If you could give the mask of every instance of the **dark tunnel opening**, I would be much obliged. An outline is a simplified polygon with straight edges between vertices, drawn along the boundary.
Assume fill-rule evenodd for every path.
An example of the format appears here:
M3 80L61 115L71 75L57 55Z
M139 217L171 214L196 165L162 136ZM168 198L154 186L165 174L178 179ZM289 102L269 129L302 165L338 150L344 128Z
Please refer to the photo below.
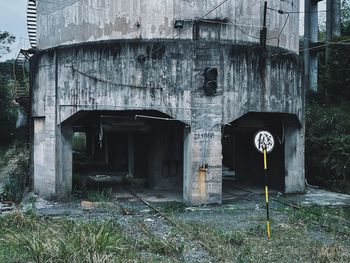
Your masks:
M115 188L121 186L131 186L135 189L149 188L156 190L169 190L174 189L182 191L183 181L183 141L184 123L171 118L167 115L156 111L87 111L73 123L74 134L73 139L73 189L92 189Z
M265 182L264 177L265 172L263 165L263 154L256 149L254 143L254 137L257 132L261 130L267 130L274 136L275 144L273 151L267 155L268 170L267 170L269 186L277 191L284 192L285 188L285 156L284 127L285 123L283 118L280 114L266 113L249 113L229 124L224 126L222 139L223 163L223 193L226 187L233 185L240 185L256 187L264 186Z

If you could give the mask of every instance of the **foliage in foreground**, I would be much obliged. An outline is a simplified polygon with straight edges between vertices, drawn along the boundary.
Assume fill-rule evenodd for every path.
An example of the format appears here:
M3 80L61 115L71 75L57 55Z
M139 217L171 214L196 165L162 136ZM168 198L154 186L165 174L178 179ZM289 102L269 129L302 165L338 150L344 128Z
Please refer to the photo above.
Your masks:
M350 251L349 247L350 237L350 227L348 227L350 220L350 210L344 210L340 208L335 209L315 207L303 208L300 210L295 210L287 208L280 212L288 214L287 220L272 220L272 235L270 240L266 239L265 220L258 221L256 226L247 228L242 228L231 226L238 229L233 231L223 227L216 223L209 225L206 221L192 222L189 223L182 220L178 222L183 227L195 233L197 239L207 244L216 255L221 258L223 262L252 262L256 263L263 262L333 262L346 263L350 262Z
M325 186L333 190L350 193L350 107L350 103L345 103L341 105L335 106L320 105L316 103L310 103L307 109L306 116L306 160L307 172L309 183Z
M27 144L22 145L18 144L15 144L8 149L1 161L0 165L2 165L4 170L7 175L6 181L1 193L0 194L0 200L11 201L18 203L21 201L26 183L29 170L29 148Z
M114 216L108 220L101 219L97 220L40 217L31 211L26 214L16 211L0 218L0 262L31 262L35 263L50 262L62 262L103 263L118 262L185 262L183 254L186 244L175 244L161 238L154 232L144 229L147 234L128 235L124 225L117 224ZM222 225L217 220L213 221L204 216L198 219L187 222L182 218L171 212L173 220L190 234L188 236L193 242L205 244L205 249L219 262L311 262L336 262L345 263L350 262L350 209L309 207L298 210L286 208L273 213L282 213L284 220L272 220L272 240L266 240L265 221L255 217L255 223L244 228L235 226L233 217L232 226ZM145 228L144 224L135 217L128 224L135 228ZM203 257L201 262L209 262L208 258Z
M41 263L52 262L69 263L73 262L86 263L139 262L175 262L168 260L174 258L174 250L169 244L155 236L148 239L141 238L136 240L127 235L119 224L112 220L106 220L100 219L96 221L81 219L71 219L39 217L32 212L28 214L23 214L20 210L0 218L0 262L30 262Z
M16 118L18 107L13 103L14 99L14 95L13 92L15 83L13 79L13 63L7 62L0 62L0 145L5 144L12 136L15 130Z
M61 219L48 219L40 218L34 215L25 215L19 212L17 212L6 217L1 220L1 232L2 240L0 247L3 257L0 262L34 262L38 263L51 262L111 262L118 257L122 258L132 256L127 254L132 253L132 249L126 247L131 245L128 241L122 234L119 226L111 222L98 223L94 222L87 223ZM11 252L5 252L11 247Z

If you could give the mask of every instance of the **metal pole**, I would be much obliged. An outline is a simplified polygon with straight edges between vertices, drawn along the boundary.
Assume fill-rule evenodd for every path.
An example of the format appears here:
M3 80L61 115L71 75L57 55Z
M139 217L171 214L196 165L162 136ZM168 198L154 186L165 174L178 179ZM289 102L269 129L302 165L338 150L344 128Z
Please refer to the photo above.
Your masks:
M269 209L269 196L268 183L267 166L267 153L265 148L263 152L264 166L264 171L265 183L265 187L266 205L267 219L266 223L267 227L267 234L269 240L271 236L270 226Z
M259 57L259 70L261 82L261 89L260 93L261 105L261 111L266 111L266 83L265 79L266 63L266 56L267 58L266 51L267 31L266 23L267 9L267 1L265 1L264 4L263 25L263 26L260 32L260 43L261 53Z

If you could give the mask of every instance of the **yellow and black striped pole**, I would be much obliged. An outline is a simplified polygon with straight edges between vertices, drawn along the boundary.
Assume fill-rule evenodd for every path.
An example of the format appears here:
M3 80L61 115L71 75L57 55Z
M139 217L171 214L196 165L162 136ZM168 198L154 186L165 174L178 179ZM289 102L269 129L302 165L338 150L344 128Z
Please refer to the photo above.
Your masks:
M267 166L267 152L265 147L263 150L264 168L265 186L266 205L267 218L266 222L267 230L267 234L269 240L271 236L270 226L269 209L269 196L268 183Z

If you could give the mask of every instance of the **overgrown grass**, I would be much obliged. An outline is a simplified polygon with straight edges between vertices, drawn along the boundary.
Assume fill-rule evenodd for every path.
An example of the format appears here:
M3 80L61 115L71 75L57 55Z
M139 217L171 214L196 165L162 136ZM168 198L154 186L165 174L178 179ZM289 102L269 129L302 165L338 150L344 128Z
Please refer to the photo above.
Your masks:
M73 220L61 218L54 218L40 217L33 213L23 213L18 210L8 215L0 217L0 262L33 262L37 263L56 262L69 263L74 262L89 263L132 262L179 262L178 258L181 258L182 250L181 244L174 245L167 241L150 232L148 236L144 238L136 239L126 234L121 226L113 220L108 220L90 221L81 219Z
M166 202L161 205L161 210L165 213L171 214L172 213L184 212L186 207L187 206L183 203L179 202Z
M278 220L273 221L272 228L272 236L269 241L266 236L265 222L263 221L255 226L247 229L228 230L218 225L217 227L202 221L193 223L189 223L178 219L178 223L192 233L199 240L207 245L213 253L224 262L336 262L341 262L345 263L350 262L350 232L349 227L350 215L348 210L314 207L310 208L302 208L301 210L285 209L283 211L288 214L287 220L282 222Z
M94 202L110 202L112 199L111 195L112 189L113 188L108 188L106 189L99 190L93 191L88 191L86 192L86 196L87 200Z
M62 219L56 219L40 218L34 215L25 215L19 212L17 212L6 217L1 220L1 231L2 241L0 245L0 250L3 257L0 261L5 262L56 262L114 262L119 258L134 259L138 256L132 251L132 243L122 234L119 226L112 222L80 222ZM13 249L12 253L8 253L7 249L9 246Z
M0 218L0 262L64 262L103 263L116 262L185 262L184 255L187 244L180 240L176 241L158 235L143 223L138 217L134 217L129 224L137 228L142 235L133 236L128 234L123 227L113 220L106 220L92 221L84 219L71 219L39 217L32 211L26 214L16 211ZM272 223L272 238L268 241L266 236L265 221L256 221L256 225L241 229L228 228L224 225L209 223L207 216L201 220L187 222L176 217L176 213L170 208L169 213L173 215L172 219L191 236L186 235L187 239L204 244L203 250L209 250L211 255L220 262L335 262L346 263L350 262L350 209L309 207L298 210L287 208L273 213L283 213L284 217L275 217ZM215 222L219 223L220 217L216 213ZM205 257L202 262L208 262ZM236 224L233 218L232 224Z

